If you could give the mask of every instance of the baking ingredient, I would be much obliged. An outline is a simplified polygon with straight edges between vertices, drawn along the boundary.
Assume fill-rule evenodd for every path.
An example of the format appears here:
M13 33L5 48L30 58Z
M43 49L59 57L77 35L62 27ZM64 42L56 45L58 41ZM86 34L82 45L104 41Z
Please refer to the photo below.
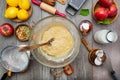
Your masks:
M95 53L96 57L97 56L94 61L95 65L99 66L103 64L103 60L104 58L103 57L105 56L103 50L97 50Z
M80 30L85 37L87 34L88 33L92 30L92 26L94 26L91 24L93 23L88 20L84 20L80 22L79 27Z
M95 32L94 36L94 40L98 43L103 44L116 42L118 38L118 36L116 32L110 30L102 29L104 30L100 30L96 32Z
M99 8L95 9L94 16L97 20L105 20L108 16L108 10L106 8L102 7L97 7Z
M29 62L28 55L27 56L26 52L20 52L18 51L19 47L17 46L8 45L8 46L4 48L1 56L1 60L2 62L0 63L4 64L5 69L9 70L7 71L17 72L24 71L27 67Z
M19 7L22 9L28 10L30 7L30 1L28 0L19 0Z
M8 23L3 23L5 24L0 25L0 34L6 37L10 36L14 33L14 29L12 25Z
M63 69L65 74L69 75L73 73L74 71L73 67L69 64L69 65L64 66Z
M13 7L17 7L19 3L19 0L6 0L6 2L9 6Z
M97 50L95 54L99 57L103 57L104 53L103 54L103 50Z
M42 39L39 39L40 43L42 43L46 42L52 38L54 38L54 40L51 44L51 46L47 45L45 45L40 48L43 53L46 54L51 57L56 58L63 58L67 56L71 50L73 48L74 44L73 38L71 34L68 30L67 28L62 25L51 25L51 27L50 27L45 31L44 32L42 36ZM41 32L40 34L42 34Z
M27 25L21 24L22 25L18 25L18 27L16 29L15 33L17 37L20 41L27 41L29 39L31 30L30 29Z
M18 19L23 20L27 20L29 17L29 15L27 11L23 9L22 9L18 11L17 15Z
M110 7L113 3L114 0L99 0L100 5L104 7Z
M99 57L95 58L94 63L96 63L94 64L98 66L102 65L102 61L97 58Z
M115 16L116 15L118 10L117 9L116 5L114 4L112 4L109 9L108 16L111 17Z
M14 7L8 7L5 12L5 15L3 15L7 18L11 19L16 18L18 12L18 8Z

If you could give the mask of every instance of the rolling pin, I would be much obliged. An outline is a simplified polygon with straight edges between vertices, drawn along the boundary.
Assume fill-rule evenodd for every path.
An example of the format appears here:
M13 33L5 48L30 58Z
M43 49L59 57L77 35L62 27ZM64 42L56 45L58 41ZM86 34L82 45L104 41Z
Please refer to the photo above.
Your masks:
M65 14L60 12L55 8L43 2L39 2L36 0L31 0L32 2L33 3L39 6L40 6L41 9L45 10L45 11L50 13L54 15L54 14L57 15L61 16L62 17L66 18L66 15Z

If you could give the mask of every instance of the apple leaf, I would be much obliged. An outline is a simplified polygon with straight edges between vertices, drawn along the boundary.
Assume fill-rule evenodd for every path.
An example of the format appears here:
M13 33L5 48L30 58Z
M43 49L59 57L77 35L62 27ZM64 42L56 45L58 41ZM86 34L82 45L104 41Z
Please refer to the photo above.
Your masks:
M110 20L108 19L106 19L102 21L98 21L97 24L107 24L105 25L110 24Z
M88 16L89 14L89 9L81 9L80 11L80 15L84 16Z

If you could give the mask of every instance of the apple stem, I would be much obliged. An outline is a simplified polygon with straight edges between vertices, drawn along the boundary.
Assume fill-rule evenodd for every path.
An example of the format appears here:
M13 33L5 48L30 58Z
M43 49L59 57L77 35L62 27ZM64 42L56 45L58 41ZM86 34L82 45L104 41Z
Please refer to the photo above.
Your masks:
M9 29L5 27L4 26L3 30L6 31Z

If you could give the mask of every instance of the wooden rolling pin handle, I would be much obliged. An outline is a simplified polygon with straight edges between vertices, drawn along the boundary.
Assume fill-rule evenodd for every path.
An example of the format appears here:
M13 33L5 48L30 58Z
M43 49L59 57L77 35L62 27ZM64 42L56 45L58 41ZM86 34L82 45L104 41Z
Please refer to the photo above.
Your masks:
M60 12L55 8L43 2L39 2L38 0L31 0L32 2L33 3L38 6L41 6L39 7L47 12L52 13L50 14L55 14L60 16L66 18L66 15Z
M60 16L66 18L66 15L60 12L55 8L43 2L41 2L40 7L42 9L52 14L55 14Z
M52 13L50 14L55 14L55 13L57 9L43 2L41 2L40 7L42 9L46 11L47 12Z
M90 53L92 50L89 45L85 38L81 38L82 43L83 43Z

